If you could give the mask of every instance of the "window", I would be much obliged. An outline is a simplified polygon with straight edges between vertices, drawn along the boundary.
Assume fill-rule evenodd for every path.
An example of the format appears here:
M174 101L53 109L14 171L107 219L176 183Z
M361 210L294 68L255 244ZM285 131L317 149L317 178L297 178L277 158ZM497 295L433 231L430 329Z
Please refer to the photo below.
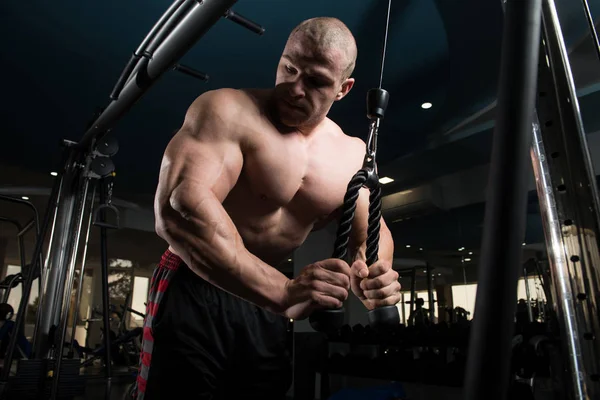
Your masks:
M405 292L401 292L402 298L400 302L396 305L400 313L400 316L404 324L406 324L410 315L411 309L411 304L407 302L411 301L411 294L410 290ZM438 317L437 302L437 295L436 291L433 291L433 295L434 303L430 306L429 302L428 291L416 291L416 298L420 298L424 300L424 304L423 307L433 312L433 314L436 318Z
M527 278L530 294L530 299L544 301L545 303L546 299L545 294L541 284L541 281L537 278ZM517 295L517 299L527 299L527 293L525 285L525 279L521 278L518 282Z
M108 284L109 290L109 297L111 306L115 306L117 310L121 311L121 306L126 306L131 303L128 298L131 294L132 290L133 272L133 264L131 260L115 259L110 259L109 264Z
M453 308L460 307L464 309L468 312L470 312L469 319L472 319L474 314L476 296L477 288L477 284L465 284L461 285L453 285L452 288Z
M37 310L38 299L39 293L39 277L32 284L29 300L29 306L27 310L27 317L25 323L29 324L37 322L35 320ZM10 294L7 302L13 307L15 314L14 319L17 314L22 295L22 284L20 284L10 290ZM17 274L21 272L21 266L15 265L8 265L7 268L6 276Z
M452 292L454 307L461 307L470 312L469 319L473 318L474 313L477 289L477 284L469 284L465 285L452 285ZM536 278L528 278L528 281L530 293L530 298L534 300L546 301L546 299L540 280ZM525 281L522 277L518 282L516 303L520 299L527 299L525 284Z
M145 277L136 276L134 278L132 299L131 302L131 309L132 309L145 315L146 309L145 304L147 300L149 284L149 278ZM129 321L130 327L141 327L143 324L143 317L133 313L130 313L130 319Z

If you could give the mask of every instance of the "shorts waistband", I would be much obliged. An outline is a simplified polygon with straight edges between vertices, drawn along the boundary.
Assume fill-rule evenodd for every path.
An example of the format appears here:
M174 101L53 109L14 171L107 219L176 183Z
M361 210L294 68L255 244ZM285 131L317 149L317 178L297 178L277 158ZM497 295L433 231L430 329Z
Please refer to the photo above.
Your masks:
M161 258L160 267L171 270L178 270L181 265L183 264L183 260L179 256L167 249L163 254Z

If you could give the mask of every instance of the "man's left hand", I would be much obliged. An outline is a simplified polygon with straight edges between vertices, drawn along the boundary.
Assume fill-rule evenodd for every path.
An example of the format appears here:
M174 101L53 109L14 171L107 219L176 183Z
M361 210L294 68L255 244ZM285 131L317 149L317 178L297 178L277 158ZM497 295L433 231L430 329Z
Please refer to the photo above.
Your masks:
M401 286L398 280L399 274L393 269L390 261L378 261L368 268L365 262L361 260L357 260L351 265L352 272L351 287L353 292L363 303L369 310L376 308L397 304L401 300L400 290Z

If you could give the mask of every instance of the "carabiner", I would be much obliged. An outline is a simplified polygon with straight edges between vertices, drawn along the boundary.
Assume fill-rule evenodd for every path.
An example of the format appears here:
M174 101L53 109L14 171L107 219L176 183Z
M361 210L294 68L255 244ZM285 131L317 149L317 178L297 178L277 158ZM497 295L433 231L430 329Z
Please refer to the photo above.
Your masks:
M365 183L365 186L372 190L376 188L379 184L378 174L376 160L377 140L380 118L374 118L371 122L368 138L367 137L366 153L364 159L362 168L367 174L367 179Z

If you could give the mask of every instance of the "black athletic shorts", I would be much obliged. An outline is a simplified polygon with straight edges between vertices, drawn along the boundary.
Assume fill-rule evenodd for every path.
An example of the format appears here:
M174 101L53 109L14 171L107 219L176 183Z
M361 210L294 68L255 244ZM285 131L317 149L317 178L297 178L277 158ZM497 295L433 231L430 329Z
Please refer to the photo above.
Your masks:
M291 336L287 319L259 308L210 284L192 272L178 256L167 250L153 274L148 300L140 365L135 394L138 399L152 400L157 399L232 399L251 398L275 400L284 399L292 379Z

